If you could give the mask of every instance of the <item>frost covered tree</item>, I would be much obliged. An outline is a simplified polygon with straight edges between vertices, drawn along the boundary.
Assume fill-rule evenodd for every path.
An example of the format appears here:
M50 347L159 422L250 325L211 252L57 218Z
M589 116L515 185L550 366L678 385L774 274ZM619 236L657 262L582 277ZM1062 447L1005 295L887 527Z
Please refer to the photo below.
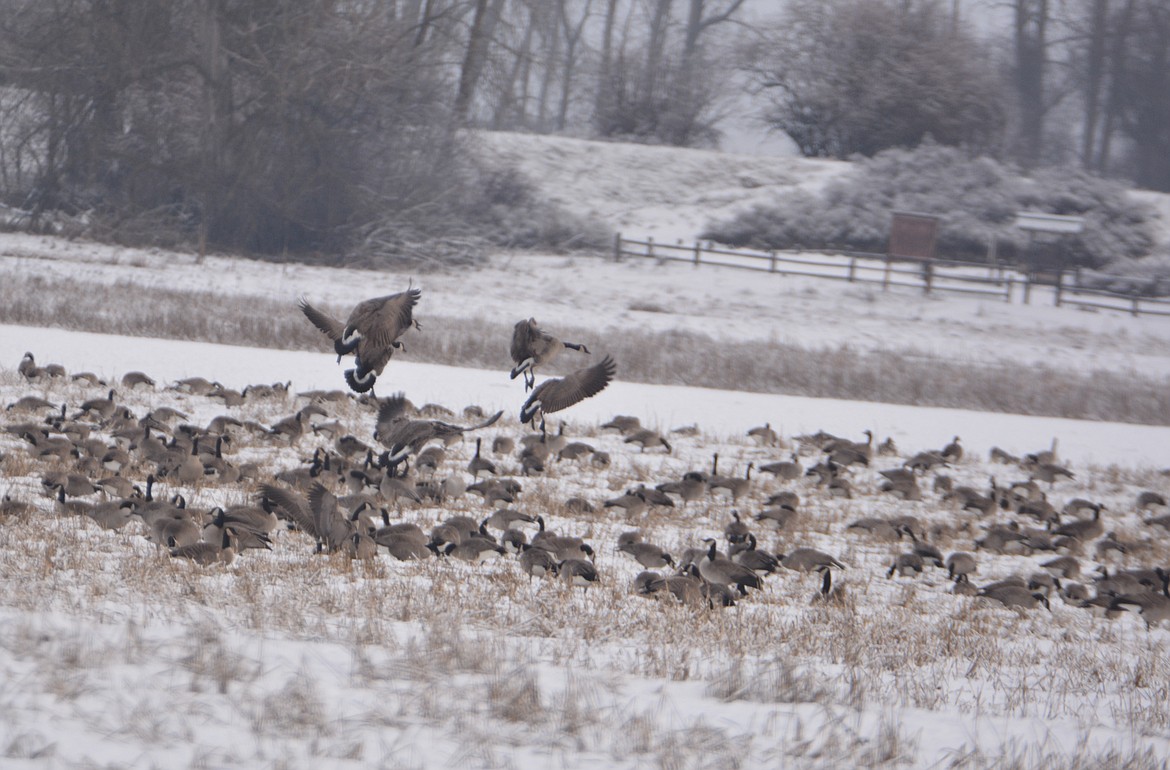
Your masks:
M857 152L869 156L885 148L914 146L928 136L942 144L994 149L1002 141L1005 118L1005 94L987 53L939 4L930 0L792 0L780 24L765 33L751 64L760 92L770 99L769 123L788 134L806 156L846 157Z

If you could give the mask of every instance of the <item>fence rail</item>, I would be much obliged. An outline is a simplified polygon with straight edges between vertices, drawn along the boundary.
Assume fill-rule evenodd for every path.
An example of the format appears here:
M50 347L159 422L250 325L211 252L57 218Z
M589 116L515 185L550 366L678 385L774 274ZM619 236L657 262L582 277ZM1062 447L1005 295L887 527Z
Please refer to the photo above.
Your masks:
M860 252L835 253L733 249L697 242L692 244L656 242L652 239L627 239L618 233L614 243L614 260L629 257L653 259L663 263L674 262L757 271L779 275L834 280L881 286L883 290L903 288L921 291L925 294L944 292L986 297L1009 302L1017 299L1027 305L1039 289L1051 293L1055 305L1119 311L1136 315L1170 316L1170 300L1078 286L1076 273L1059 271L1027 272L1004 266L936 259L928 260L893 258L886 255Z

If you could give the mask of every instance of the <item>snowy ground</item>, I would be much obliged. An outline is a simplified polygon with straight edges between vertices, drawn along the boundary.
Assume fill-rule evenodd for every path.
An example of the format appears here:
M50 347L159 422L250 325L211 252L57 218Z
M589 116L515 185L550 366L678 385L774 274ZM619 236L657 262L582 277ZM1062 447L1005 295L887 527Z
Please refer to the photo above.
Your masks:
M1076 478L1047 490L1056 509L1077 496L1097 500L1126 553L1085 545L1081 582L1091 583L1094 569L1168 564L1165 534L1134 507L1138 491L1170 491L1170 429L618 383L568 412L566 433L612 455L610 468L561 461L542 476L525 477L517 506L595 544L601 583L587 592L522 575L513 559L478 566L451 561L394 562L384 551L369 565L314 554L302 533L278 532L272 552L246 552L230 566L203 569L159 554L136 522L115 533L58 512L38 488L46 463L27 460L24 442L0 433L0 493L35 502L41 512L0 524L0 760L4 767L170 766L811 767L1164 766L1170 749L1170 630L1146 628L1137 616L1101 619L1053 595L1050 610L1016 612L953 594L944 572L930 567L920 578L886 578L885 569L906 546L847 529L856 518L913 514L943 551L970 550L992 520L1037 526L1005 511L983 518L957 510L923 478L923 501L902 501L880 491L878 471L961 434L968 455L944 474L979 489L1026 479L1021 468L988 462L991 445L1019 454L1056 446ZM988 362L1170 372L1170 321L1125 315L881 292L730 271L525 254L502 255L476 274L413 276L425 289L418 315L529 316L619 333L624 324L700 329L717 336L903 349ZM333 356L0 326L0 403L31 393L74 407L106 389L56 381L28 385L14 371L22 352L110 379L137 415L166 404L186 410L200 426L226 410L221 403L162 390L169 381L198 374L234 387L291 380L295 391L342 386ZM687 239L701 228L703 213L747 203L766 184L819 183L832 165L675 152L671 179L618 174L662 150L502 137L498 152L519 156L564 197L638 235ZM734 609L697 613L631 594L638 566L613 552L618 532L636 527L674 553L721 533L733 507L751 516L781 487L801 494L801 515L790 529L761 537L761 548L812 546L834 553L847 567L834 577L848 591L842 605L809 603L819 578L782 570ZM0 273L110 283L215 289L242 297L313 298L344 304L368 295L402 288L408 277L164 254L21 236L0 239ZM789 457L792 448L758 447L743 434L766 421L792 440L820 429L859 440L864 429L896 440L900 453L853 472L854 499L834 498L808 478L784 484L756 473L749 497L734 503L721 494L679 510L628 517L611 508L572 516L561 503L575 493L598 505L639 481L651 486L693 468L709 468L715 450L725 473ZM418 365L395 359L385 378L416 402L508 410L485 437L523 435L514 418L524 391L504 373ZM623 412L664 431L695 424L697 434L672 434L674 453L640 452L598 423ZM271 471L295 465L330 440L309 434L292 445L244 439L232 452ZM978 584L1035 570L1054 553L979 553ZM483 518L494 510L467 496L440 506L409 507L394 514L428 527L455 512ZM255 486L202 484L183 491L198 509L251 499ZM305 403L281 398L232 408L231 414L269 425ZM345 403L323 417L372 442L370 410ZM156 377L159 388L125 392L115 381L129 369ZM475 446L451 447L439 475L460 475ZM576 159L537 172L540 157ZM493 458L518 474L516 457ZM673 206L665 189L687 192Z

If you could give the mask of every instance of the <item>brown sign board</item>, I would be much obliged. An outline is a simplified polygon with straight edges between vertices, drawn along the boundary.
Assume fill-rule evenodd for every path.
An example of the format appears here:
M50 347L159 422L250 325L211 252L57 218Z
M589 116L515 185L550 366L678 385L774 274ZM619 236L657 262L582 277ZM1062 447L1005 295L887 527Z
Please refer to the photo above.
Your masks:
M936 242L939 222L938 217L932 215L901 212L895 212L893 216L887 252L888 256L895 258L928 260L935 258Z

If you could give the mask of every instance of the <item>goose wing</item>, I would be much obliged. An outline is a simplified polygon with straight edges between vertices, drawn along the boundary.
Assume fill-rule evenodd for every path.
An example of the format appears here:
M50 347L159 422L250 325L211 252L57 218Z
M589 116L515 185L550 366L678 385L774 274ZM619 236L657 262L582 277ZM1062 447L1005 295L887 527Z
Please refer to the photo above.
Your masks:
M298 307L311 322L332 341L336 342L343 337L345 326L340 320L310 304L303 296L298 303Z
M534 390L522 409L522 414L526 414L538 401L540 410L545 413L552 413L569 407L604 390L616 372L616 365L611 356L607 355L598 364L578 370L564 377L543 382Z
M285 512L287 518L296 524L298 528L315 538L320 536L314 518L311 514L308 502L298 492L268 484L263 484L260 489L262 497Z
M406 291L364 301L356 306L349 319L349 323L356 328L371 345L380 348L388 348L413 324L413 309L421 296L421 289L413 288Z
M338 514L338 504L336 496L319 482L315 482L309 491L309 505L313 516L314 526L320 538L326 540L326 545L331 551L337 544L331 536L333 532L333 527Z

